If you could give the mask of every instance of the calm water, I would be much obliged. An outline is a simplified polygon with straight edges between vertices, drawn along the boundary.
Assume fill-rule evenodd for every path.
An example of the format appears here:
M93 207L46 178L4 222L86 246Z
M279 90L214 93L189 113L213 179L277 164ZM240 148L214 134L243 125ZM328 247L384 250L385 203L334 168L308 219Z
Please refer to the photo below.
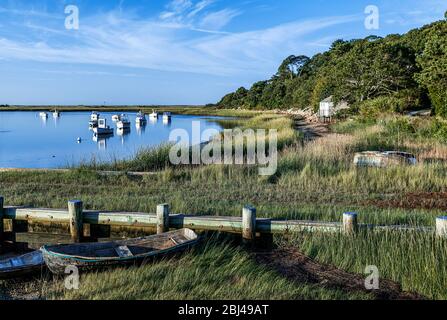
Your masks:
M115 129L113 137L95 139L93 133L89 128L90 112L62 112L59 118L54 118L51 112L46 120L39 116L39 112L0 112L0 168L59 168L77 164L83 161L88 161L94 158L105 161L117 158L122 159L131 157L137 151L142 148L155 146L168 141L171 130L178 129L186 129L192 138L192 121L200 121L201 132L207 129L223 129L213 121L216 117L209 117L174 115L169 123L164 122L160 116L157 122L147 118L147 125L137 129L135 121L136 113L124 112L101 112L101 118L105 118L109 126ZM112 119L112 115L126 113L131 123L131 131L120 135ZM196 138L191 142L195 143L202 142L207 139ZM76 142L78 137L82 139L81 143Z

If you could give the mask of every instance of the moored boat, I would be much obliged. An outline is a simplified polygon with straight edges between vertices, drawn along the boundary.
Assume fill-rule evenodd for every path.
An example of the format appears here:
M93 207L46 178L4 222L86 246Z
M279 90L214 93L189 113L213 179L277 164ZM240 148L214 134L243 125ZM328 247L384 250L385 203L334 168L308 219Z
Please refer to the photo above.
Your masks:
M136 124L137 126L141 126L147 123L146 117L144 113L140 111L137 115L136 120Z
M67 266L75 266L81 271L91 271L108 267L140 264L152 258L163 256L167 254L187 249L198 242L198 237L196 233L189 229L180 229L182 230L173 231L141 238L101 243L87 243L47 246L43 246L41 249L45 263L53 273L63 275Z
M48 114L45 112L40 112L39 115L41 118L46 118L44 119L48 118Z
M171 112L165 112L163 115L163 120L170 120L171 118Z
M154 109L153 111L149 116L150 119L153 120L157 120L158 118L158 114Z
M116 114L117 115L113 115L112 117L112 121L117 122L121 120L121 116Z
M96 128L98 127L98 123L100 115L100 114L96 112L92 112L91 117L90 115L89 127L92 128Z
M104 119L100 118L98 121L97 126L93 128L94 133L97 135L109 135L113 134L114 130L107 125L106 119Z
M122 114L120 118L120 121L117 122L117 128L123 130L130 129L130 122L125 114Z
M41 250L36 251L19 256L6 259L0 261L0 279L10 279L35 274L41 271L45 268L44 261Z

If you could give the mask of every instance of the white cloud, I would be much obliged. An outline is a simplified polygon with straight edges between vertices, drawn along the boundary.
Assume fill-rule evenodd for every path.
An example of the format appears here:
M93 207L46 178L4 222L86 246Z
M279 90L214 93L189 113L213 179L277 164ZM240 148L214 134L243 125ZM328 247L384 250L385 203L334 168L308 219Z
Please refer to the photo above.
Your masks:
M223 9L223 10L212 12L203 17L204 18L200 21L200 25L202 28L214 30L219 30L225 26L235 17L241 14L241 12L237 10L227 9Z
M322 29L364 18L350 16L300 21L279 25L269 28L231 34L206 29L213 28L219 29L235 16L237 12L221 10L221 14L205 15L208 19L201 20L204 26L196 27L179 21L152 19L154 20L141 19L114 12L84 18L81 28L77 32L65 31L65 36L61 37L60 31L48 32L48 38L35 37L33 41L8 36L0 37L0 59L16 59L33 61L81 64L109 65L169 71L219 75L231 75L250 74L254 77L268 74L284 56L293 53L301 53L308 48L303 40L304 36ZM186 16L195 10L201 10L212 3L206 0L193 4L184 0L178 0L169 8L179 10ZM34 24L28 26L30 33L39 35L42 30L51 31L48 27L41 27Z

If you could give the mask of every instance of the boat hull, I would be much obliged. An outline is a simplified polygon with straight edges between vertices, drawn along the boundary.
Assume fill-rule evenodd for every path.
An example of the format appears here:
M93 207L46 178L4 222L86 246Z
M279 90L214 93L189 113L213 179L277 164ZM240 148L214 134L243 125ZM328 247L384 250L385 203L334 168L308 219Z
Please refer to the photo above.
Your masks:
M67 268L75 266L80 272L87 272L106 268L133 265L140 265L150 260L185 250L198 243L198 237L192 230L186 229L176 231L169 232L159 235L155 235L143 238L102 243L85 243L68 245L50 246L45 246L41 249L45 263L52 273L59 275L64 275ZM78 254L83 252L93 251L97 253L104 252L113 253L114 249L119 248L124 246L138 253L138 251L149 250L148 252L127 256L83 256ZM174 237L181 239L181 243L169 245L167 243ZM144 246L140 245L144 242ZM79 252L77 255L73 253ZM153 246L155 248L148 248Z
M43 257L42 252L39 250L24 255L7 259L0 260L0 280L12 279L26 276L35 275L42 272L46 268Z

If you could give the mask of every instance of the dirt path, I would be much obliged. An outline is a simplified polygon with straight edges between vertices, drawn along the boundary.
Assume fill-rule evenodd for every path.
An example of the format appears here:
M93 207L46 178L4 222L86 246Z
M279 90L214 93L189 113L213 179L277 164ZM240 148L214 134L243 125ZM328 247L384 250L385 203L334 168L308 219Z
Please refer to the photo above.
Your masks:
M389 280L380 279L380 290L366 290L364 285L365 277L362 275L352 274L332 266L324 265L317 262L304 255L297 250L292 248L285 249L277 249L267 252L258 252L254 254L256 261L261 264L266 265L290 280L300 283L318 284L328 288L336 288L348 292L363 292L372 294L377 300L421 300L425 298L419 294L403 292L399 284Z
M309 122L304 119L304 118L299 117L295 119L295 129L303 133L305 141L311 141L325 136L329 134L330 131L327 123L315 122Z

